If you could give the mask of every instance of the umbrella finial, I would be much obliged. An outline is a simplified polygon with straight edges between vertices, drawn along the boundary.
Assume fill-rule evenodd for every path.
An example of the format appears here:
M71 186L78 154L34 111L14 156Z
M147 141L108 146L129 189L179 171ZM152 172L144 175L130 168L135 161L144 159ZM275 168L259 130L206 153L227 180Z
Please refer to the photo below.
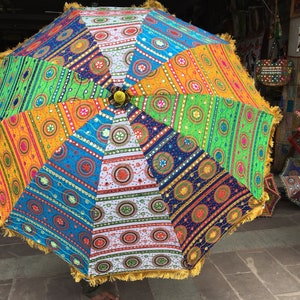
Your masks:
M111 91L111 96L109 97L110 103L114 105L117 108L124 106L126 103L130 102L130 97L127 93L127 92L118 87L113 87Z
M121 105L125 102L126 98L126 96L124 92L122 91L116 91L114 94L114 98L115 102Z

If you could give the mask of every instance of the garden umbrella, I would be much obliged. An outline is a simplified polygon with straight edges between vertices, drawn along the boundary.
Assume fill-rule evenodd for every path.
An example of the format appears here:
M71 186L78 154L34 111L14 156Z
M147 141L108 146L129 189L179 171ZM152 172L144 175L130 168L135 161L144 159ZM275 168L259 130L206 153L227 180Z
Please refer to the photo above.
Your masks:
M287 195L290 200L297 205L300 206L300 163L299 159L295 158L288 158L286 162L282 172L280 175L281 180L283 184Z
M19 235L38 248L54 252L72 266L72 272L76 280L87 278L94 284L116 279L135 280L146 277L185 278L199 273L206 254L221 237L246 221L254 218L262 213L264 202L269 198L263 189L264 178L269 172L271 160L270 155L274 131L281 118L279 107L271 107L257 91L253 80L244 69L235 51L235 44L228 35L216 36L183 21L161 9L150 7L148 2L142 7L72 7L35 35L14 49L3 61L0 73L0 160L0 186L1 222L6 233Z

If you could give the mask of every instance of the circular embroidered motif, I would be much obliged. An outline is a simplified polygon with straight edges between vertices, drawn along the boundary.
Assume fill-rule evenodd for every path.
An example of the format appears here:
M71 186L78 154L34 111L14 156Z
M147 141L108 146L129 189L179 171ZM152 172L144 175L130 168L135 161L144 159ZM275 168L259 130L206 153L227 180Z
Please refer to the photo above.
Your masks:
M127 127L125 126L116 126L111 128L110 136L110 140L113 144L117 146L117 147L126 145L129 142L130 138L130 133Z
M221 236L221 228L218 226L213 226L206 232L205 237L206 242L212 244L216 243L220 238Z
M138 243L140 239L140 236L138 232L134 231L126 231L128 232L124 232L120 237L121 242L126 245L132 245Z
M193 209L191 216L193 222L197 224L202 222L207 218L209 210L207 205L203 204L201 204L197 206Z
M109 239L107 237L103 236L98 236L93 238L92 245L95 250L101 250L105 248L109 245Z
M159 152L154 155L152 164L155 171L160 174L166 174L170 173L174 166L174 160L171 154L167 152Z
M122 217L130 217L134 216L137 212L137 207L135 203L131 201L123 201L117 206L116 210L117 214Z
M139 267L142 263L141 259L139 257L135 256L129 256L131 257L127 257L123 262L123 266L128 269L133 269Z
M157 255L153 257L152 262L154 266L160 267L164 267L168 266L171 262L171 260L169 256L165 255Z
M108 272L113 268L113 264L109 261L107 260L103 260L99 262L95 265L95 271L100 274L103 274Z
M174 195L175 199L180 201L184 201L191 197L192 194L194 189L193 186L193 185L190 181L186 180L181 180L183 181L179 181L174 188Z
M112 178L115 183L122 186L127 185L132 181L133 177L133 171L130 165L123 165L123 164L115 167L112 172Z
M181 245L182 244L183 244L186 239L187 235L187 228L183 225L179 225L175 227L175 232L178 239Z

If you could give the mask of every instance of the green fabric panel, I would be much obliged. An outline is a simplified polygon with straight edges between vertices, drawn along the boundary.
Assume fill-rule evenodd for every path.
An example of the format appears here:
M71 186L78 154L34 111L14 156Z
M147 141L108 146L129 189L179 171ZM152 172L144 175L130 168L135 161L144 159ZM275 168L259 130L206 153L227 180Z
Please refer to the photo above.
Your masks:
M29 57L19 57L9 56L5 59L2 73L2 78L0 78L3 82L0 88L0 119L4 119L21 112L46 105L78 99L105 98L110 94L109 91L96 84L89 79L81 78L79 74L73 71L64 68L58 65Z

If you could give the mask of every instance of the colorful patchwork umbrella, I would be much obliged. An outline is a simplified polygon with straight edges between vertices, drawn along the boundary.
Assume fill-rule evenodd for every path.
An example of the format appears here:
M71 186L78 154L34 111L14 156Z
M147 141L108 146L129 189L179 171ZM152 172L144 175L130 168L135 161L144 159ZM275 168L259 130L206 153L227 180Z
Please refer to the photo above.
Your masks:
M275 207L277 203L281 198L281 196L276 184L274 177L275 176L271 173L270 173L265 177L264 182L264 187L270 199L265 202L265 206L261 215L261 216L266 217L271 217L273 214Z
M300 206L300 163L299 159L293 158L288 158L288 159L282 172L280 175L280 177L282 181L287 195L290 200L297 205Z
M218 37L185 22L160 9L145 7L71 7L52 23L14 49L3 61L0 73L0 192L1 222L7 235L18 234L38 248L54 252L72 266L75 279L87 278L94 284L116 279L135 280L147 277L182 278L198 274L206 254L223 235L234 230L238 225L261 214L268 196L264 189L264 178L270 170L270 150L275 127L281 119L279 107L270 107L255 88L254 81L245 70L235 52L234 42L228 36Z

